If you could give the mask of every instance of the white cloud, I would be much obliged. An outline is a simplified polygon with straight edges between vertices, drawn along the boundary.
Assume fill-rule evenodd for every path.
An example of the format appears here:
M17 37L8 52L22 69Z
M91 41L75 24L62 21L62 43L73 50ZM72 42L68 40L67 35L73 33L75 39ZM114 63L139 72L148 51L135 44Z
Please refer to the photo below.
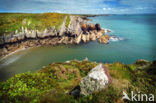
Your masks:
M111 8L108 8L108 10L111 10Z
M107 8L103 8L104 12L106 9Z
M4 10L13 11L32 12L54 12L56 11L66 13L89 13L97 13L126 13L145 12L155 12L156 14L156 0L117 0L119 1L115 0L0 0L0 11ZM103 1L107 1L109 2L110 3L106 3Z
M139 10L147 9L144 7L136 7L136 9L141 9Z

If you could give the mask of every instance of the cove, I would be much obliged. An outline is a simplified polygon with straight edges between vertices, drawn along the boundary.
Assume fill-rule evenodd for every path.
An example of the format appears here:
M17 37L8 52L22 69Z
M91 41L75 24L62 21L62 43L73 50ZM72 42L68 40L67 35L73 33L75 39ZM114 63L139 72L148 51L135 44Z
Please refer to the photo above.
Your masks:
M154 38L156 38L156 16L154 15L126 15L128 16L122 15L113 15L111 16L103 16L91 17L93 23L100 23L100 24L103 28L107 28L112 30L112 32L108 35L115 35L115 36L120 38L121 39L110 42L108 45L103 44L99 44L99 43L95 41L87 43L82 43L78 45L60 45L52 47L48 47L48 46L32 48L21 51L18 52L5 58L0 60L0 81L5 80L15 75L16 74L30 71L33 72L40 69L42 67L54 62L64 62L64 61L76 59L81 60L85 59L87 57L89 60L99 62L110 63L115 62L119 62L127 64L133 63L138 59L154 60L156 57L156 42Z

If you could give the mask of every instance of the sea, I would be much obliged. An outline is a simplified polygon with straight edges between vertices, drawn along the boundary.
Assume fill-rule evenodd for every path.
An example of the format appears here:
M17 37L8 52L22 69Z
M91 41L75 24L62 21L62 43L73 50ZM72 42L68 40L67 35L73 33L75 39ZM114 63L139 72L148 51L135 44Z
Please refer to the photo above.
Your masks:
M86 58L87 58L91 61L95 62L110 63L118 62L126 64L131 64L135 62L136 60L141 59L145 59L150 61L155 60L156 60L156 14L137 14L133 15L111 15L103 16L89 17L91 23L96 23L100 24L102 28L109 29L112 31L109 33L105 33L112 37L111 38L109 44L100 44L96 41L92 41L88 43L82 43L78 45L61 45L50 47L52 46L47 46L41 47L31 48L24 50L19 51L12 54L4 58L0 58L0 81L6 80L7 79L15 75L16 74L27 72L34 72L49 64L56 62L63 62L76 59L78 60L82 60Z

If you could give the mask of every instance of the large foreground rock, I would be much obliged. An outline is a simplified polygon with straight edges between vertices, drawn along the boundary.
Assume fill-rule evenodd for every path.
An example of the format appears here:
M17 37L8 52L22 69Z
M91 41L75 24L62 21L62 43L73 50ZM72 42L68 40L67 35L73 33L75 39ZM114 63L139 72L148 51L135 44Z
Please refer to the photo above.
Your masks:
M102 89L104 89L108 83L109 84L111 82L111 78L109 73L108 68L107 66L102 66L104 65L100 64L94 68L89 72L87 76L83 78L80 84L80 90L81 90L80 94L83 95L88 95L101 90Z

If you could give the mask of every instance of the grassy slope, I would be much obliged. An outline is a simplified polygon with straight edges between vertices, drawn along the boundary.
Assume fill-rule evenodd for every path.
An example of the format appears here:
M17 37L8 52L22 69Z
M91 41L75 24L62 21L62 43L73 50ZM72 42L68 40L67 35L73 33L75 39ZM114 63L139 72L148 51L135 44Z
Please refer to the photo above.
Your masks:
M0 35L5 34L3 33L7 34L11 32L15 32L16 30L20 31L22 26L25 27L26 27L31 30L35 29L38 30L42 31L43 30L46 28L53 27L55 26L56 29L59 29L60 26L63 22L65 16L67 16L67 20L66 25L67 26L69 25L70 19L68 14L51 13L37 14L26 14L16 13L18 14L12 13L0 13Z
M122 92L123 90L127 92L129 94L132 89L135 93L136 92L140 91L144 93L154 93L156 96L156 65L150 64L151 65L143 68L145 69L136 69L142 65L139 64L135 65L137 64L126 65L118 63L110 64L103 64L109 66L110 70L110 73L113 79L112 78L112 83L106 89L88 96L83 96L75 100L72 96L68 95L69 91L73 88L78 85L82 77L86 76L89 71L98 64L93 62L88 61L84 61L80 62L76 61L72 61L69 63L57 63L51 64L34 73L24 73L16 75L8 80L4 82L0 83L0 102L4 101L7 102L25 102L25 103L29 102L36 103L34 102L48 103L46 102L55 103L110 103L121 102Z

